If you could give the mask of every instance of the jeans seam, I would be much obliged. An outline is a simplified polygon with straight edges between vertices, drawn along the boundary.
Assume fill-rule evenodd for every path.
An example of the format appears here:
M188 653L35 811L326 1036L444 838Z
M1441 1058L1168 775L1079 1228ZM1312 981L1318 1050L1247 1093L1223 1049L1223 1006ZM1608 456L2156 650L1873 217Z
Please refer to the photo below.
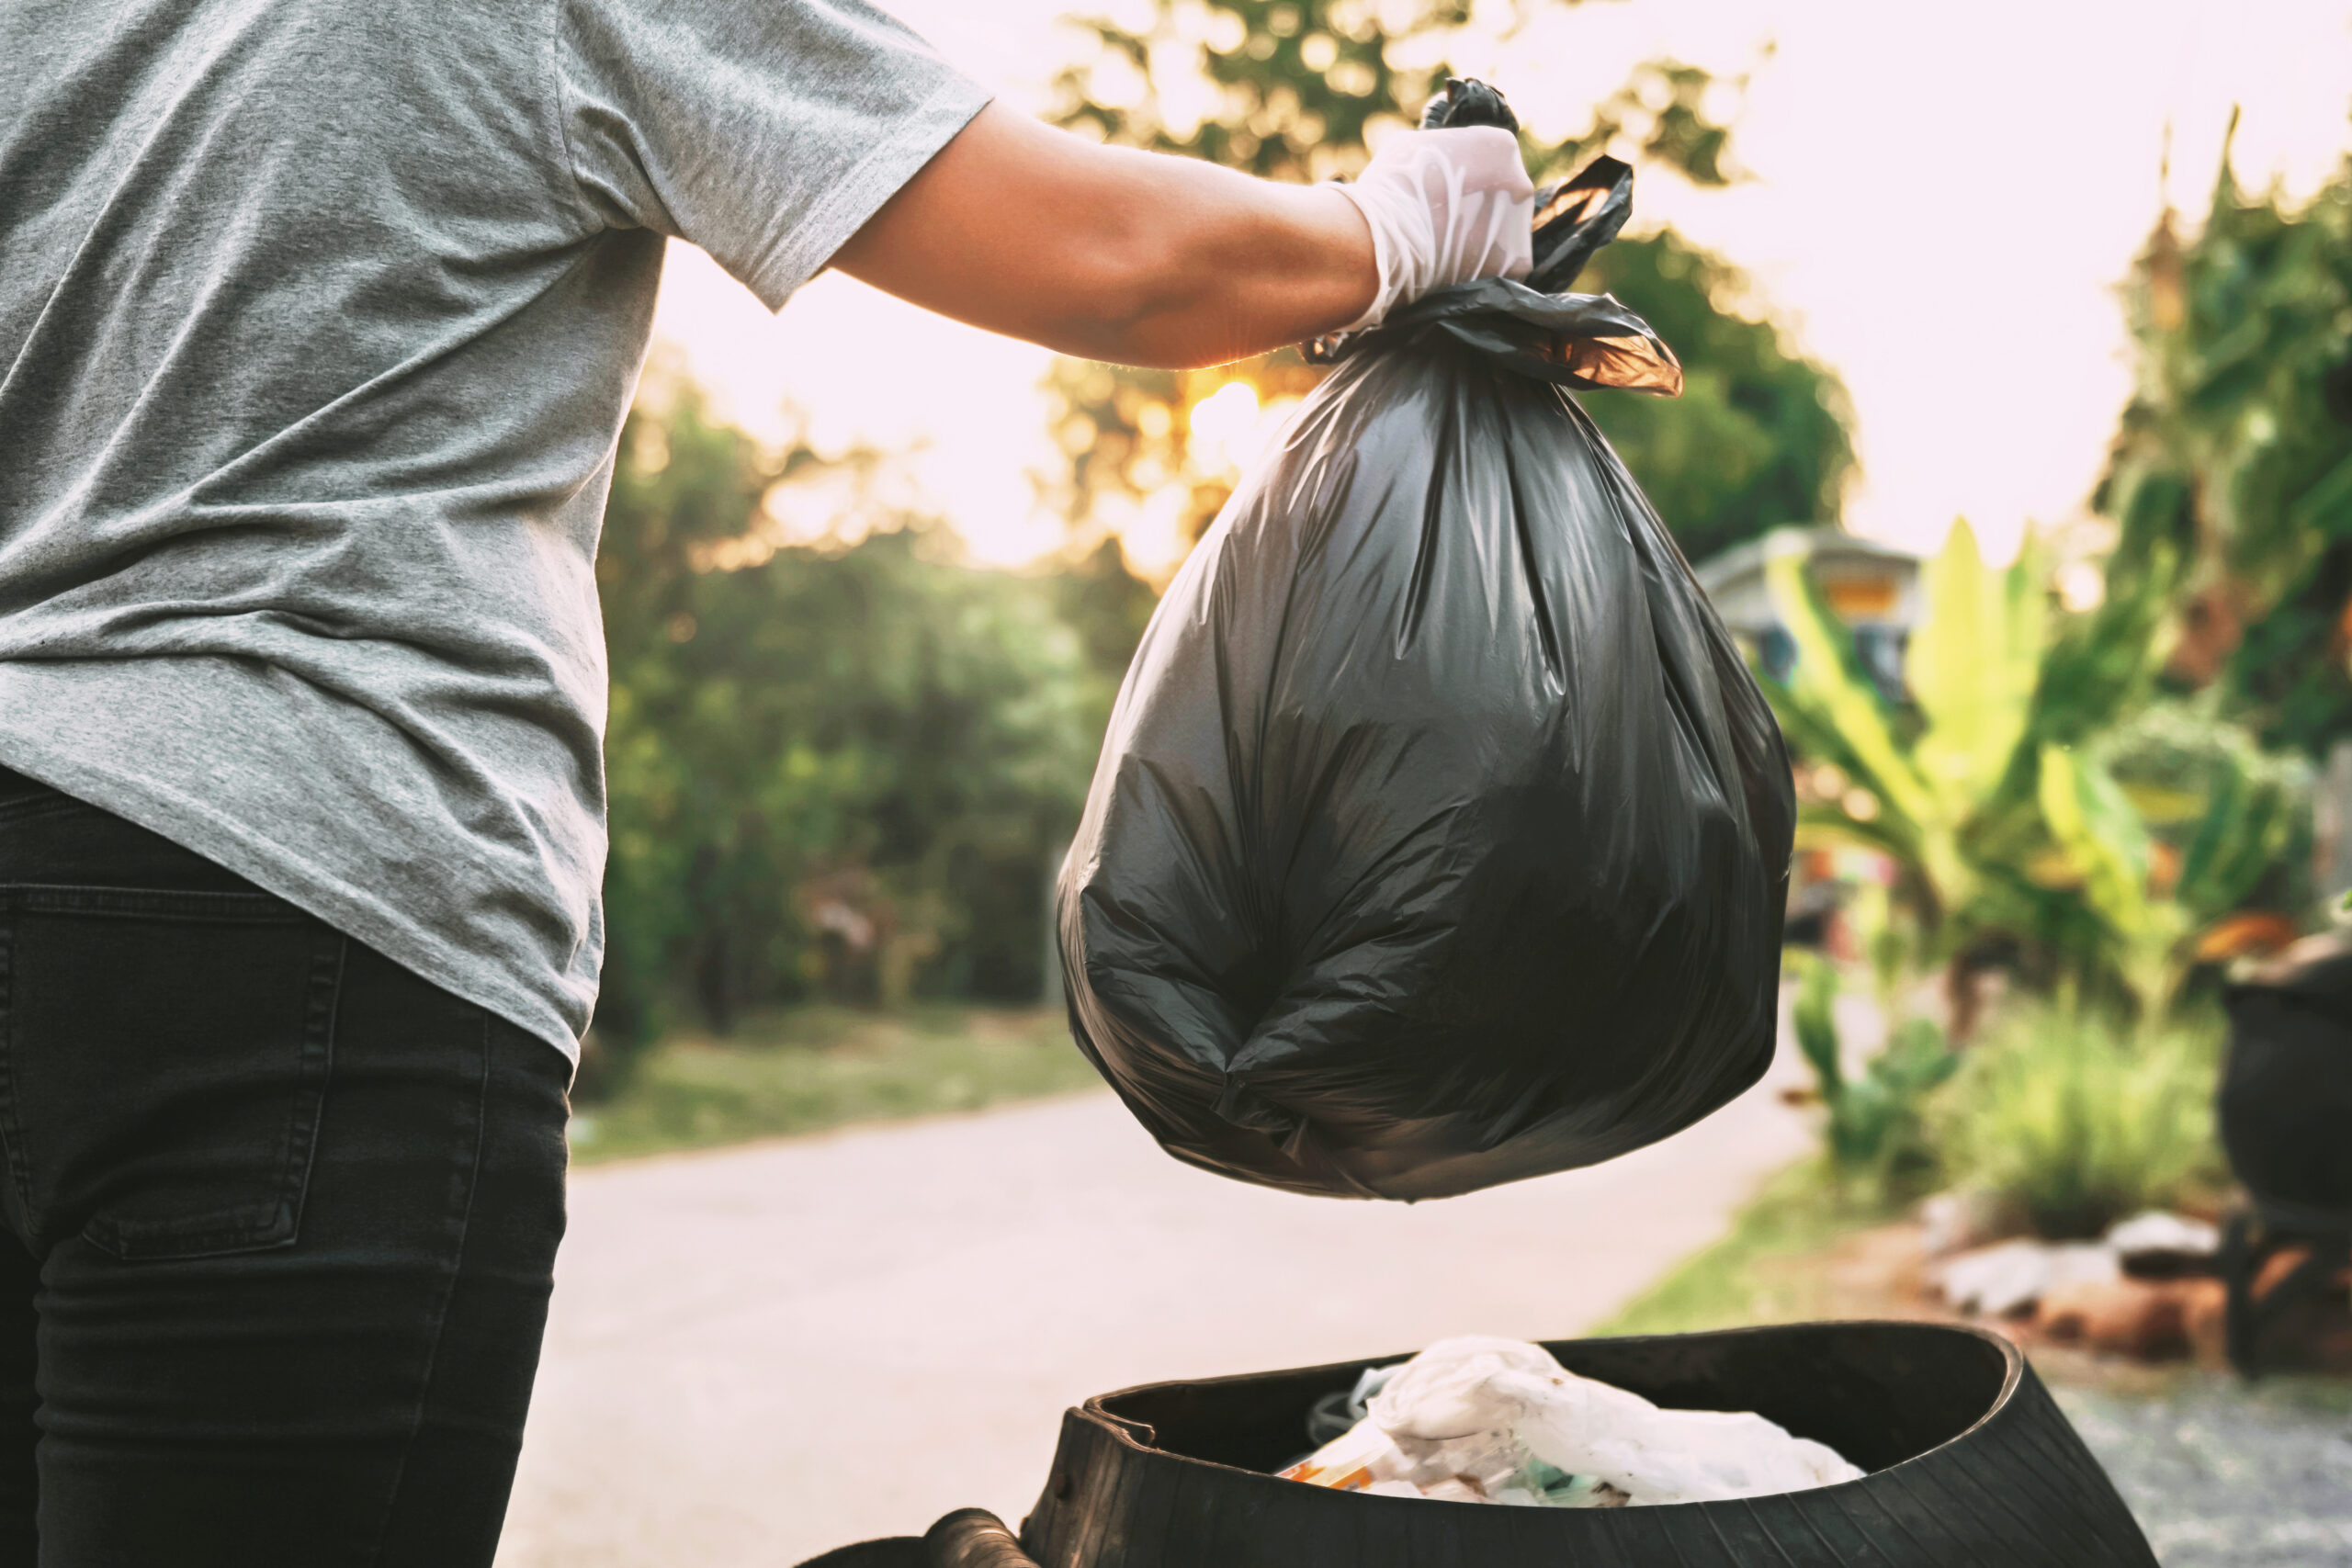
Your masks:
M489 1134L489 1104L491 1083L491 1018L487 1010L481 1010L479 1089L475 1109L473 1147L467 1169L465 1195L447 1283L435 1311L413 1424L402 1449L373 1548L366 1559L372 1568L379 1568L405 1484L407 1468L421 1437L430 1404L439 1354L452 1303L463 1271L471 1213L479 1190L482 1154Z
M40 1229L31 1201L29 1176L18 1119L13 1061L16 1029L13 1001L15 929L13 898L0 897L0 1142L5 1142L9 1176L24 1216L25 1239L28 1247Z
M315 1077L316 1093L297 1101L302 1111L289 1123L284 1168L279 1186L281 1203L287 1205L288 1245L298 1243L327 1098L332 1089L334 1041L349 946L348 938L334 932L330 953L322 950L314 959L311 992L306 1002L306 1037L303 1067Z

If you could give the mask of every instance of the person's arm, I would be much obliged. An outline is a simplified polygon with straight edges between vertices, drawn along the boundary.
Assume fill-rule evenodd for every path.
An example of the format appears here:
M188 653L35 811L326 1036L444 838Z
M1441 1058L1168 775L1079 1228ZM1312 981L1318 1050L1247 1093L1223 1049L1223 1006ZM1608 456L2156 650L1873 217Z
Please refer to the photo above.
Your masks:
M1448 140L1387 181L1385 209L1332 186L1303 186L1257 179L1200 161L1093 144L999 105L989 106L839 251L831 265L887 292L961 321L1077 355L1142 366L1192 367L1223 363L1347 327L1435 283L1510 270L1514 258L1499 253L1464 259L1457 233L1453 265L1416 264L1415 248L1445 254L1450 231L1506 231L1518 223L1518 266L1523 271L1529 186L1509 133L1490 130L1419 133Z

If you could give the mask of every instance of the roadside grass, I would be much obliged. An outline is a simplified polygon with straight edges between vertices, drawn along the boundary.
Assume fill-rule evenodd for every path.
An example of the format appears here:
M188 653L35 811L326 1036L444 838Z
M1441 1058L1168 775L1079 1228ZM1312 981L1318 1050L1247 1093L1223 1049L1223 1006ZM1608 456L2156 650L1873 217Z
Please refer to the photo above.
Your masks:
M1102 1088L1102 1079L1069 1038L1065 1015L1057 1009L999 1010L941 1006L883 1013L819 1005L755 1017L724 1039L687 1032L654 1045L615 1097L575 1112L571 1132L573 1162L585 1164L820 1131L847 1124L979 1109L989 1105Z
M1824 1158L1808 1157L1770 1179L1736 1217L1725 1236L1693 1254L1591 1333L1600 1336L1665 1334L1811 1319L1857 1316L1853 1281L1842 1269L1827 1266L1839 1243L1900 1218L1900 1208L1838 1185Z

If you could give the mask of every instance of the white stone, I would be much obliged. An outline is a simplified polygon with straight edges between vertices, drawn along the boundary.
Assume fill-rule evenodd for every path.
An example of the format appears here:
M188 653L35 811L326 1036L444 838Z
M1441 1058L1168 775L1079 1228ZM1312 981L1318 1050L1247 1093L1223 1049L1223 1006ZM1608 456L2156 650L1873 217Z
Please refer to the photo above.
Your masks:
M2032 1240L2016 1240L1960 1254L1931 1269L1930 1280L1951 1304L1962 1311L1991 1316L2005 1316L2026 1309L2049 1292L2071 1284L2110 1281L2122 1275L2119 1255L2104 1243L2053 1244Z
M2221 1239L2218 1228L2208 1223L2161 1211L2149 1211L2118 1223L2106 1233L2105 1244L2123 1258L2151 1255L2176 1255L2199 1258L2211 1257L2219 1251Z

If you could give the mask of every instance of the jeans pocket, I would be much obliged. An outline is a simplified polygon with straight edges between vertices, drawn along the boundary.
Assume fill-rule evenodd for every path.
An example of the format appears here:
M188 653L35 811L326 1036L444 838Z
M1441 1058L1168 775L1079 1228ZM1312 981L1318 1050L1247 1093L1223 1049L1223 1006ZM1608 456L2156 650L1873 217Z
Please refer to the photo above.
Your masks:
M267 1249L295 1241L326 1089L345 943L338 932L266 894L20 885L0 888L0 1134L26 1239L40 1253L73 1234L121 1260L186 1258Z

